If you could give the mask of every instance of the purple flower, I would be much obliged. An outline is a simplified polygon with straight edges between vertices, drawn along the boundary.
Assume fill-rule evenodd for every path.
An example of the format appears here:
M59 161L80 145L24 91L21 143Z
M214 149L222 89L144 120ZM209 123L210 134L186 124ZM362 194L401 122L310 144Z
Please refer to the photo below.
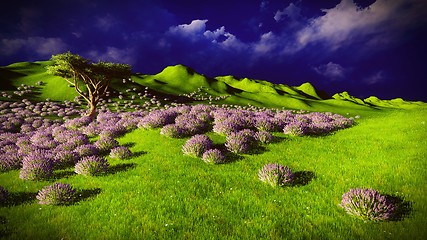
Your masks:
M258 176L260 180L274 187L277 186L284 186L290 184L294 178L294 175L288 166L282 166L284 165L273 163L275 164L268 164L264 165L262 169L259 170Z
M85 144L87 145L82 145L77 147L74 151L81 157L91 156L93 155L97 155L98 153L98 148L93 145L89 144Z
M57 150L55 156L54 154L53 162L55 167L58 168L64 168L72 166L79 160L79 155L76 153L70 150L65 150L59 151Z
M286 134L294 136L302 136L307 135L311 131L310 127L308 123L303 121L293 121L295 122L291 122L284 127L283 132Z
M351 190L343 195L340 207L344 208L347 213L358 217L365 220L379 221L383 220L387 220L391 218L395 212L396 207L386 196L381 194L377 191L373 189L364 189L358 188L354 189L349 189Z
M202 157L203 153L208 150L211 149L213 143L212 142L208 136L204 135L196 135L187 140L187 141L183 147L182 150L184 154L193 157Z
M120 147L113 148L110 153L110 157L113 158L123 159L127 159L132 157L132 153L129 149L129 148L122 146L118 146Z
M36 150L23 157L22 166L19 177L25 180L40 180L48 178L53 174L53 162L51 154L46 150Z
M119 145L118 141L111 137L100 137L100 139L95 142L94 145L100 152L101 153L107 153L113 148L118 146Z
M220 163L224 163L225 159L225 157L219 149L209 149L203 153L202 160L207 163L214 163L218 164Z
M109 165L106 159L102 157L96 156L89 156L87 157L83 157L75 166L75 172L84 176L93 176L101 174L107 172Z
M253 133L249 132L250 130L248 131L232 132L226 137L226 141L225 146L230 152L238 154L247 153L248 153L251 148L251 143L254 138L250 135Z
M184 131L181 127L175 124L167 124L169 125L165 125L160 131L160 134L173 138L180 138L184 136L185 136Z
M22 166L22 156L17 152L18 153L13 153L10 152L6 153L1 153L0 156L0 172L18 169Z
M51 185L43 188L43 189L39 191L36 197L39 201L39 204L54 205L65 205L70 204L74 202L76 198L76 190L72 188L72 186L68 184L60 183L55 183Z
M71 129L78 129L84 126L85 126L89 125L92 121L92 118L88 116L82 116L84 117L79 117L69 120L67 120L64 124L65 127Z
M150 129L162 127L168 124L170 124L174 123L174 121L178 114L172 109L169 109L165 110L157 110L150 112L147 116L143 117L139 123L138 122L138 127Z
M255 133L255 139L261 143L266 144L271 143L274 139L273 135L270 133L266 131L262 131Z

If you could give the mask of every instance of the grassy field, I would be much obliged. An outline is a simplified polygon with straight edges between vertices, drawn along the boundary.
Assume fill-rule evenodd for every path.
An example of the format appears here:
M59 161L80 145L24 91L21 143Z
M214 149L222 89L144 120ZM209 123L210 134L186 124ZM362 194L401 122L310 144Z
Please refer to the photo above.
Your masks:
M72 169L68 169L54 181L30 182L18 179L18 170L0 174L0 183L20 197L29 197L36 194L39 189L55 181L70 183L83 194L82 200L72 206L39 206L34 199L24 200L19 205L0 208L1 223L0 227L3 237L11 239L217 239L381 239L425 239L427 235L424 227L427 223L426 192L426 110L410 111L397 111L373 112L371 116L361 118L356 126L325 137L288 137L282 134L276 134L282 141L267 146L266 152L254 155L245 155L235 162L219 165L208 165L199 159L183 156L180 150L186 139L171 139L160 135L158 130L136 130L119 139L120 143L132 145L131 150L140 155L129 160L122 161L109 159L113 172L105 176L87 178L72 173ZM356 187L372 187L384 193L398 196L411 203L412 209L403 220L377 223L365 222L346 214L338 205L344 192ZM257 172L265 163L281 162L308 179L299 186L283 188L272 188L257 180ZM225 141L221 136L210 135L218 143Z
M172 139L159 134L160 130L137 129L118 139L119 143L129 146L135 156L127 161L107 158L111 166L108 175L93 177L85 177L75 174L72 168L56 171L53 180L32 182L19 179L19 170L0 173L0 184L12 194L13 204L0 206L0 237L6 239L427 239L427 194L426 176L427 162L427 110L424 106L413 109L376 109L357 105L347 101L327 100L320 102L302 99L314 109L341 113L348 117L360 116L353 127L320 137L291 137L281 133L274 133L278 141L265 147L264 151L250 155L242 155L234 161L225 164L209 165L199 159L183 156L181 148L187 139ZM343 193L356 187L365 188L374 188L382 193L397 196L408 206L401 220L381 222L366 222L347 214L339 205ZM79 191L79 201L69 206L53 206L39 205L34 197L40 189L55 182L69 183ZM290 187L274 188L258 180L258 171L266 163L279 163L289 166L298 176L298 184ZM40 93L41 99L52 94L44 91L55 84L52 78L47 80ZM225 138L214 133L207 133L216 144L223 144ZM26 71L28 80L19 83L29 84L38 79ZM245 93L252 99L258 97L253 93ZM237 104L243 99L235 95ZM142 83L145 79L137 79L136 83ZM74 97L72 92L66 99Z

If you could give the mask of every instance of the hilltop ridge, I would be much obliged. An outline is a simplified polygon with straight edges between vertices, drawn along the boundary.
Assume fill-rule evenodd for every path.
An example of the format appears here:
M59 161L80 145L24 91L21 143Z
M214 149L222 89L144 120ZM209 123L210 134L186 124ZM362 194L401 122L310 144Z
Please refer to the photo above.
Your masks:
M192 68L179 64L174 66L168 66L158 73L153 75L143 74L134 74L131 81L125 84L119 79L113 82L111 87L118 91L126 90L126 87L132 87L138 91L147 88L157 92L174 96L186 96L190 94L200 94L214 98L221 98L215 104L232 104L245 105L249 104L257 106L318 111L330 111L337 108L354 109L408 108L426 107L427 103L403 101L403 99L383 100L373 96L363 99L352 96L347 92L337 93L330 97L324 92L317 89L309 81L298 86L291 86L284 84L276 84L263 80L244 78L239 78L230 75L226 76L208 77L198 73ZM47 74L45 67L49 65L50 61L40 61L38 62L26 62L16 63L0 68L1 91L12 91L22 84L30 85L42 80L44 84L37 95L38 100L47 98L60 101L73 99L77 95L65 81L61 81L60 77Z

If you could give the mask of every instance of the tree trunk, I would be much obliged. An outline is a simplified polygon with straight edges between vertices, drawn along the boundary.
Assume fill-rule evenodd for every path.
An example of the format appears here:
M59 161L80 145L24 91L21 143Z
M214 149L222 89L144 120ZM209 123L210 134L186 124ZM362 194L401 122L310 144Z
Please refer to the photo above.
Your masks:
M90 109L87 115L88 116L92 118L93 119L95 117L96 113L96 106L93 102L89 102L91 103L88 103L90 107Z

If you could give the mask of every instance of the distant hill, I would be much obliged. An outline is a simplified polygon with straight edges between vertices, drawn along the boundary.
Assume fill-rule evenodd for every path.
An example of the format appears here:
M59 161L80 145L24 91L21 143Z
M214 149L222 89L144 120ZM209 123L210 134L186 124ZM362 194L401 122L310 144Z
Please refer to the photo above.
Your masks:
M427 106L424 102L409 102L401 99L383 100L373 97L361 99L355 97L346 92L336 94L331 97L323 92L318 90L311 84L307 82L299 86L290 86L283 84L274 84L264 80L257 80L245 78L237 78L233 76L220 76L211 78L198 73L193 69L183 65L176 65L167 67L158 74L152 75L136 74L132 76L132 82L123 83L122 79L118 79L112 83L112 88L117 91L124 91L128 88L133 88L140 92L147 87L153 91L174 96L186 96L190 94L202 94L213 97L222 97L221 100L214 101L215 104L234 104L245 105L249 104L259 106L317 111L333 111L339 109L343 111L350 109L360 111L371 109L392 108L414 108ZM47 98L60 101L73 99L77 94L69 84L59 77L48 74L45 67L51 63L46 61L26 62L16 63L0 68L0 91L13 91L22 84L33 85L42 80L43 84L38 88L36 96L32 96L36 100L43 100Z

